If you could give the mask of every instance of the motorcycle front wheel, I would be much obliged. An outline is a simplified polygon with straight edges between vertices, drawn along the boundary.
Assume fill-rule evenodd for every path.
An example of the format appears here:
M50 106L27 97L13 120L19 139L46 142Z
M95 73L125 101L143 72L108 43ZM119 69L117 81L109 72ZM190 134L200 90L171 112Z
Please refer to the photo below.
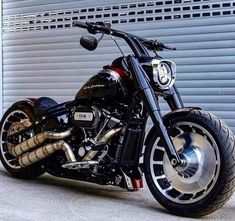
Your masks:
M168 128L168 132L176 149L184 163L182 166L174 168L172 167L166 154L164 146L161 139L156 130L153 134L147 141L144 158L144 164L145 176L149 189L153 195L160 204L171 212L177 215L191 217L200 217L212 213L222 207L229 199L234 191L235 181L235 144L234 135L225 123L213 115L201 110L194 110L183 116L176 115L168 122L164 122Z

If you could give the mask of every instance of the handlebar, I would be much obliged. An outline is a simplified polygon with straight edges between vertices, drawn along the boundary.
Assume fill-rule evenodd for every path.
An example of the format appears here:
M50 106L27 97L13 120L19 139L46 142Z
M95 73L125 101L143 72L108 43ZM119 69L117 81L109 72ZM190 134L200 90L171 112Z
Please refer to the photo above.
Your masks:
M87 29L88 32L92 34L102 33L122 38L126 41L133 50L137 56L140 56L140 51L147 53L146 52L140 44L140 43L145 46L148 50L155 51L160 51L166 49L171 50L175 50L177 49L168 46L155 40L150 40L139 37L131 34L116 30L112 29L111 28L110 24L107 24L100 22L95 23L91 22L87 22L85 23L83 22L76 21L72 23L74 27L79 27L85 29ZM137 48L141 50L138 52Z
M75 27L79 27L85 29L87 29L89 33L94 34L101 32L106 34L110 34L111 28L104 25L106 24L102 23L98 23L88 22L84 23L84 22L75 21L74 23L73 21L73 26Z
M73 26L76 27L85 28L83 29L88 29L89 25L88 27L87 23L76 21L74 23L73 21Z

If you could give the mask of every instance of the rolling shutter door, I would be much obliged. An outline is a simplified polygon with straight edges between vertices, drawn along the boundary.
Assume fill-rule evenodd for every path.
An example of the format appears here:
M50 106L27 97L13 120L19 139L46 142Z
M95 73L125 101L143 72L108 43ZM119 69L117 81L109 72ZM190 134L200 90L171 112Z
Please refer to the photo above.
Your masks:
M89 52L79 46L79 38L85 31L75 28L71 28L72 21L76 20L87 21L111 21L114 28L130 32L148 38L156 38L161 41L177 48L176 52L163 52L159 53L166 58L174 60L178 66L177 85L181 93L186 106L199 106L214 113L222 118L235 130L235 48L235 18L234 1L201 0L143 1L130 0L122 1L96 1L92 0L80 1L49 0L45 1L31 0L3 0L3 108L5 109L16 100L28 97L51 96L60 102L73 99L77 91L86 80L97 72L102 66L111 62L113 58L120 56L120 53L110 38L106 37L95 52ZM120 40L120 44L125 53L129 51L128 47ZM167 106L163 104L163 109L167 112Z

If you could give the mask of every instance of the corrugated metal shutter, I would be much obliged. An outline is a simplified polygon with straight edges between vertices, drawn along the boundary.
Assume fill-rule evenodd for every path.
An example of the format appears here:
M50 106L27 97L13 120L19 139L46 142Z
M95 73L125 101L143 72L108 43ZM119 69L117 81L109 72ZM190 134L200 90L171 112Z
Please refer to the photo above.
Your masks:
M70 27L73 20L89 21L98 20L107 20L112 22L114 28L120 29L131 32L144 37L155 38L178 48L177 52L162 52L161 55L174 60L178 65L177 85L182 95L186 106L199 106L220 116L235 130L235 63L235 18L234 1L201 0L145 1L128 0L124 1L95 1L49 0L45 1L31 0L3 0L3 103L4 109L16 100L31 96L51 96L60 102L72 99L77 91L86 80L104 65L109 63L120 54L118 50L110 39L106 38L95 52L87 52L79 46L79 38L84 31ZM128 47L121 41L120 43L124 51L128 53ZM162 107L167 110L166 104Z
M0 61L1 61L0 64L0 116L2 116L2 103L3 105L2 99L3 95L2 97L2 62L3 64L2 59L2 32L1 30L0 37ZM2 10L0 10L0 27L2 31ZM2 3L0 0L0 8L2 8Z

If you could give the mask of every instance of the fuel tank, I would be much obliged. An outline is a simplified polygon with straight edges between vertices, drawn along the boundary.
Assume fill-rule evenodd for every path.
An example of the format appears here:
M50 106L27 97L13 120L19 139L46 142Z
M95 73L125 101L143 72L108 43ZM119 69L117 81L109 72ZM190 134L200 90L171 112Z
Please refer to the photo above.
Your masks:
M130 82L130 79L127 73L127 72L122 69L112 66L107 66L96 75L90 78L83 86L79 91L76 96L76 99L81 99L98 100L104 102L111 102L111 103L116 101L123 102L128 102L132 89Z

